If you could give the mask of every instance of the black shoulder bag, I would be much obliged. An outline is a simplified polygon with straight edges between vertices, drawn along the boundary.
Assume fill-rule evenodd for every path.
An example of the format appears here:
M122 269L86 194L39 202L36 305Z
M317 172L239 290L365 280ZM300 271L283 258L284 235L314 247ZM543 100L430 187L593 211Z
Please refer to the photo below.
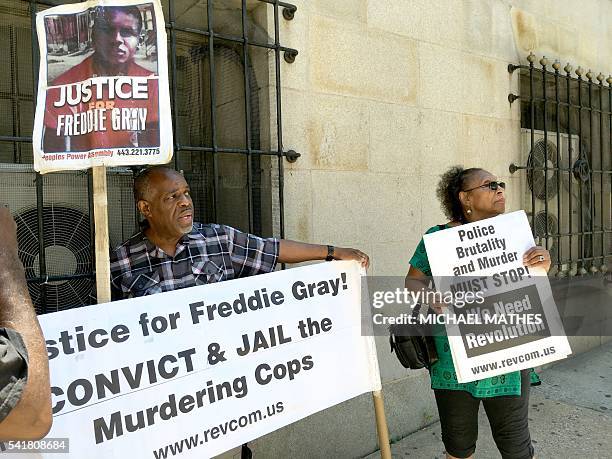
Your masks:
M395 353L399 361L405 368L416 369L425 368L430 369L433 364L438 361L438 357L434 342L430 332L430 327L423 325L396 324L389 327L391 351ZM418 317L421 306L420 304L415 306L412 312L412 317Z

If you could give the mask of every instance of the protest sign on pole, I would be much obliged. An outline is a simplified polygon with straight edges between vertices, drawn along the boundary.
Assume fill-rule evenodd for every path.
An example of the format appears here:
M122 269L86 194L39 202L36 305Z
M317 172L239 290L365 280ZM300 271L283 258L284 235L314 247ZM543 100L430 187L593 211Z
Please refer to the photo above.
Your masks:
M96 290L98 303L106 303L111 301L110 276L111 278L109 248L108 223L108 199L106 173L106 166L94 166L92 170L94 217L96 259Z
M82 3L63 5L38 12L36 21L40 52L39 84L33 136L34 168L41 173L63 170L84 169L99 165L112 166L167 163L172 157L172 129L169 96L165 24L159 0L90 0Z
M392 458L390 446L390 441L384 406L382 390L373 391L372 394L375 411L378 441L381 459L390 459Z
M385 412L382 388L372 392L372 397L375 414L377 435L380 454L381 459L391 459L391 453L389 433ZM370 295L367 282L362 282L361 287L361 296L362 304L368 305L362 311L361 321L362 319L362 335L372 337L371 342L371 353L376 355L376 348L371 326L370 325L372 319ZM362 276L366 277L366 269L362 267L361 272Z
M71 457L112 458L211 457L324 409L361 394L382 389L373 338L361 336L361 278L357 262L332 262L207 285L40 316L49 354L54 422L48 438L68 438Z
M525 212L518 211L424 235L424 241L437 291L454 293L467 291L478 292L478 301L460 307L456 305L450 308L455 320L445 323L458 382L468 382L540 365L562 359L572 353L556 307L546 272L541 269L528 269L523 264L523 254L535 244Z
M106 182L106 166L165 164L171 160L173 143L168 78L165 24L159 0L91 0L76 4L62 5L37 13L36 25L40 51L39 82L33 137L34 169L42 174L55 171L93 168L93 192L95 234L97 297L99 304L110 301L110 279Z

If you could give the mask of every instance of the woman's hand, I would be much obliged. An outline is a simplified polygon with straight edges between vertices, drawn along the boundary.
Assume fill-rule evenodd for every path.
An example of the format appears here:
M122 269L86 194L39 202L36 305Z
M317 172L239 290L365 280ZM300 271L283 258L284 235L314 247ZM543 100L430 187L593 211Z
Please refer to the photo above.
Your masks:
M428 292L435 293L435 290L429 288L428 283L429 278L417 268L411 266L405 280L405 288L411 291L415 292L423 297L426 297ZM441 303L432 303L431 301L428 305L435 313L440 314L447 312L448 305Z
M446 304L442 303L430 303L429 306L436 314L440 314L447 313L448 311L448 307Z
M523 256L523 264L529 268L542 268L546 271L550 270L551 263L551 259L550 254L546 248L539 246L534 246L526 252Z

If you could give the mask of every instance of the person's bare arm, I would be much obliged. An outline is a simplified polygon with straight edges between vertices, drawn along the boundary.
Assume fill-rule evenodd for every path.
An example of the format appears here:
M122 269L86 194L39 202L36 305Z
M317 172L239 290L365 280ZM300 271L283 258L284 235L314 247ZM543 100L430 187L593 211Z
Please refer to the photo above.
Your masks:
M328 250L326 245L311 244L288 240L280 240L279 253L278 261L281 263L297 263L306 261L323 260L327 257ZM369 257L364 253L356 249L350 248L334 247L333 259L338 260L354 260L359 262L363 266L367 268L369 265Z
M0 424L0 440L32 440L44 437L48 432L52 424L51 401L48 360L44 338L28 292L23 268L17 254L16 226L8 208L0 207L0 264L0 326L13 329L21 335L26 347L29 358L27 381L20 400L5 419Z
M427 292L433 292L436 291L430 288L428 282L428 278L423 272L418 269L414 267L410 266L410 267L405 279L405 288L411 291L424 293ZM437 313L442 313L443 309L446 305L439 303L433 303L428 305Z

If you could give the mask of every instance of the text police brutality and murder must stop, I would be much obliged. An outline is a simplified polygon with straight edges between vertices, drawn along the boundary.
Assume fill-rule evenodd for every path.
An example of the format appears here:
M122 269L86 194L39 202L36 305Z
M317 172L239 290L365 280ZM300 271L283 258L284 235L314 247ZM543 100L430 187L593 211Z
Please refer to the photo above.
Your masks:
M149 99L147 77L97 77L86 81L59 87L59 99L53 102L54 107L58 108L66 106L73 107L82 104L90 104L85 112L58 115L56 135L61 136L83 135L93 132L104 131L108 129L107 109L110 110L110 126L113 131L128 130L141 131L146 128L147 108L117 108L114 103L114 99L131 100L145 100Z

